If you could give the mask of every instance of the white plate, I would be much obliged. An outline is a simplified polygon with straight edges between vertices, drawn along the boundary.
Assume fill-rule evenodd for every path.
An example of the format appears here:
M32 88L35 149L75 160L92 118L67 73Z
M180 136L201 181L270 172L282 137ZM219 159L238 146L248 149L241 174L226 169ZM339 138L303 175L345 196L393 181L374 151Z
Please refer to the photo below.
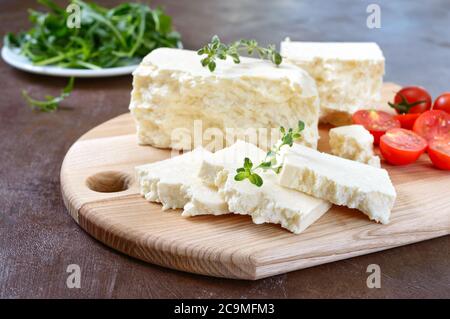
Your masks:
M21 70L32 73L40 74L63 77L107 77L131 74L137 67L137 65L109 68L97 70L64 68L53 66L37 66L32 64L27 58L20 54L18 49L13 50L5 46L4 46L1 53L3 60L10 65Z

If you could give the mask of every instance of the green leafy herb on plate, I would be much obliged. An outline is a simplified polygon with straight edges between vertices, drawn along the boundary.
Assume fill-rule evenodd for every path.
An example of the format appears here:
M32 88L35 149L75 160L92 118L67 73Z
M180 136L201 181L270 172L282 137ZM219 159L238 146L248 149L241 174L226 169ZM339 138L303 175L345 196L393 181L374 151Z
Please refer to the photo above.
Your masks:
M49 65L67 68L90 69L110 68L138 64L143 57L151 51L160 47L181 47L180 35L173 30L171 17L166 15L161 8L152 9L147 5L139 3L124 3L110 9L105 8L94 3L88 3L81 0L73 0L69 2L79 6L81 14L80 28L67 26L67 20L71 14L51 0L38 0L38 2L48 8L49 12L40 12L29 9L29 19L32 24L32 29L15 35L11 33L7 34L4 39L4 44L12 49L19 48L21 54L28 58L34 65L44 66Z

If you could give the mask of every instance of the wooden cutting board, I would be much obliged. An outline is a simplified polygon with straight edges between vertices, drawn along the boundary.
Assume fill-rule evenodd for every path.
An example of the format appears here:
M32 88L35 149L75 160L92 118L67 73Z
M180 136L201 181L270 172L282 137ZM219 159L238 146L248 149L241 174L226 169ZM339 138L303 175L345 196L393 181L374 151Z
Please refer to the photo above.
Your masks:
M121 252L148 262L170 268L212 276L253 280L411 243L450 234L450 173L433 168L426 154L413 165L401 167L383 165L389 172L398 194L390 224L382 225L369 221L365 215L355 210L335 206L302 234L295 235L273 224L255 225L248 216L231 215L223 216L200 216L192 218L182 218L179 211L162 211L160 205L147 202L140 196L134 174L134 166L169 158L170 151L137 144L134 122L129 114L124 114L104 123L88 132L71 147L64 160L61 171L61 185L64 202L74 220L88 233L105 244ZM319 149L328 151L328 126L320 128L321 134ZM385 84L383 96L386 101L399 88L393 84Z

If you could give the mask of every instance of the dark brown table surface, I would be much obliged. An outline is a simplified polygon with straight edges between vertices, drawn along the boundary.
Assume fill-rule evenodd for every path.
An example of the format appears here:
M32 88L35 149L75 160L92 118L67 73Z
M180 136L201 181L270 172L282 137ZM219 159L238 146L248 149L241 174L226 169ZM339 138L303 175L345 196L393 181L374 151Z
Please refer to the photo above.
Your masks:
M19 93L25 88L35 95L58 92L66 84L66 79L34 75L15 70L0 61L0 298L59 298L63 297L104 298L144 297L149 298L331 298L338 297L413 298L450 297L450 240L448 236L368 255L323 265L253 282L212 278L175 271L144 263L117 252L96 241L79 228L67 212L61 199L59 173L62 160L67 150L83 133L104 121L127 111L131 86L131 76L102 79L77 80L73 95L63 104L69 108L48 114L30 111ZM205 43L214 34L219 34L226 42L242 37L255 38L264 43L277 43L286 36L296 39L315 41L377 41L383 49L387 63L386 80L404 84L419 84L429 89L433 95L450 90L450 2L446 0L424 1L376 1L381 7L382 29L367 29L366 22L368 1L271 1L243 0L188 1L151 1L164 5L181 33L185 47L194 49ZM0 0L0 34L29 27L26 8L40 8L34 1ZM81 268L81 289L68 289L66 285L68 264L78 264ZM368 264L378 264L381 268L381 289L369 289L366 285ZM121 1L97 1L107 6ZM428 190L444 192L450 194L449 190Z

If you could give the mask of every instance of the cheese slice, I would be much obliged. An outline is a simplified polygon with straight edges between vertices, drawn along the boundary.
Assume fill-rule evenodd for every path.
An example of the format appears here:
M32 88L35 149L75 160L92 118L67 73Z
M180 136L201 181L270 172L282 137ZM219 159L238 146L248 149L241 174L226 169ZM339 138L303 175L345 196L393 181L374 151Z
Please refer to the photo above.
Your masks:
M283 167L279 176L279 184L286 187L300 191L331 202L337 205L344 205L351 208L356 208L363 212L371 219L384 224L389 222L390 215L396 198L396 193L386 170L317 151L300 145L295 145L285 152Z
M229 214L228 205L221 197L218 193L216 188L211 186L206 185L197 177L195 176L196 182L190 185L189 189L188 194L189 201L184 205L182 215L184 217L204 215L218 215Z
M143 195L149 201L161 203L164 210L171 209L184 208L184 215L194 215L211 214L216 215L228 213L228 209L226 204L218 194L216 190L202 183L197 176L201 164L204 158L213 155L200 147L194 150L172 158L154 163L149 164L136 167L136 173L141 195Z
M302 68L284 62L277 67L269 61L250 58L241 58L241 63L236 64L230 59L217 61L216 71L211 72L200 64L201 57L194 51L166 48L158 48L147 55L133 74L133 87L129 109L136 122L139 143L163 148L190 149L199 145L208 146L213 143L215 149L219 149L229 141L237 138L249 140L266 150L280 137L279 126L295 128L300 119L306 124L300 143L316 148L318 139L319 100L315 82Z
M248 180L240 181L235 181L236 168L242 166L245 157L249 157L255 165L265 158L265 152L250 143L240 141L232 146L216 153L203 161L199 175L204 183L209 184L213 181L220 195L226 202L230 211L236 214L250 215L254 223L258 224L265 223L274 223L296 234L300 233L322 216L332 205L327 201L318 199L303 193L282 187L277 182L277 176L273 171L263 172L258 172L264 182L261 187L251 184Z
M380 158L374 154L373 145L374 137L361 125L349 125L347 126L342 126L330 129L329 134L329 143L332 154L344 158L356 161L377 167L380 167Z
M376 43L321 42L297 42L288 40L281 42L281 54L285 60L304 69L316 80L321 104L321 117L319 121L336 125L351 124L351 115L358 110L373 108L381 98L381 91L385 66L385 61L382 51Z
M226 167L236 168L242 166L245 158L247 157L252 161L254 165L263 160L266 154L263 150L250 143L238 139L234 144L229 147L223 149L216 152L212 155L202 161L199 171L198 176L206 185L215 186L215 180L218 174Z

